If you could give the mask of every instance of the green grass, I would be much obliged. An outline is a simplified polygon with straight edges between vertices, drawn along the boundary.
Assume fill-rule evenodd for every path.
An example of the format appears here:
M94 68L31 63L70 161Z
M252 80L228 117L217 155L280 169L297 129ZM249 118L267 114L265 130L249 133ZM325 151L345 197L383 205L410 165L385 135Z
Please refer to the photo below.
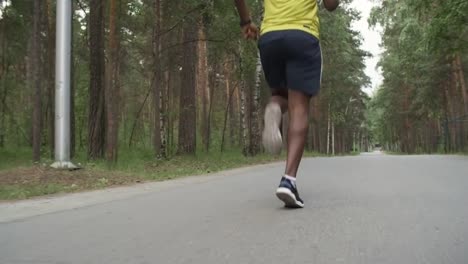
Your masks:
M51 160L44 160L38 165L31 165L31 149L21 149L20 151L2 150L0 162L0 200L25 199L38 196L105 188L111 186L130 184L145 181L158 181L193 175L209 174L224 170L285 160L285 154L279 157L262 154L252 157L244 157L239 149L232 149L222 153L213 151L209 153L200 153L195 156L175 156L167 160L154 159L152 150L146 149L124 149L119 152L119 159L117 163L111 166L105 161L86 162L84 153L77 153L77 158L73 161L82 165L84 169L75 172L51 170L47 165L51 163ZM305 157L315 157L319 154L307 152Z
M31 197L47 195L54 194L68 190L68 186L64 185L50 183L50 184L31 185L27 186L21 185L0 185L0 200L9 200L26 199Z
M21 147L17 147L19 148L0 148L0 170L3 170L17 167L19 166L32 165L32 160L31 162L32 154L32 150L29 148Z
M127 149L119 152L119 159L117 163L111 166L105 161L99 161L92 163L85 163L85 167L93 166L92 167L104 170L117 171L139 175L148 180L162 180L175 178L183 176L207 174L229 169L258 164L263 164L271 162L284 160L286 158L284 151L282 156L276 157L265 154L260 154L253 157L245 157L242 153L240 149L231 149L224 152L216 151L198 153L194 156L174 156L167 160L159 159L155 159L152 150L144 149ZM319 156L319 154L314 152L306 152L304 156L311 157Z
M118 163L114 166L110 167L107 163L103 161L92 164L97 168L118 171L129 173L137 174L148 180L162 180L175 178L183 176L206 174L212 173L228 169L257 164L261 164L283 160L285 156L275 157L265 154L261 154L254 157L246 157L242 155L240 150L229 150L222 153L221 152L199 153L195 156L175 156L167 160L158 160L154 158L152 151L141 151L130 150L120 155Z

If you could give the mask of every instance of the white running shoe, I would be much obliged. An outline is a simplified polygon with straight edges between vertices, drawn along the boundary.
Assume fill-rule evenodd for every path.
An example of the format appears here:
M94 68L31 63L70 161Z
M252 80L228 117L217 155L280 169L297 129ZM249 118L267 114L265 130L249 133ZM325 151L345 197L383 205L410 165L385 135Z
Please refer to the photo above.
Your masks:
M271 103L267 105L265 111L264 124L264 128L262 138L263 145L266 151L274 155L279 155L281 152L283 143L281 134L280 127L282 116L281 107L277 104Z

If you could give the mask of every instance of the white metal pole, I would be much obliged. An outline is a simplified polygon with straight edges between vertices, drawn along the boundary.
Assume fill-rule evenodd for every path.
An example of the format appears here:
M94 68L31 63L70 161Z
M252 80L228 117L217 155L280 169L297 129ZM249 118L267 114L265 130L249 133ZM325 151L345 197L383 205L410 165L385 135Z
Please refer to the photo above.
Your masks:
M55 168L70 169L78 168L70 160L70 87L71 37L72 9L71 0L57 0L56 36L56 67L55 72L56 74L55 83L56 88L55 95L55 162L51 166Z

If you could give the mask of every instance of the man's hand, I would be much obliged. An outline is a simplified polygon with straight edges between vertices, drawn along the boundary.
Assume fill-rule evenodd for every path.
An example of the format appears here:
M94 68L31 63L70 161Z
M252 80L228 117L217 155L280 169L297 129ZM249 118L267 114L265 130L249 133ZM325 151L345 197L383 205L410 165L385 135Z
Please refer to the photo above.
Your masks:
M256 40L258 37L259 31L257 27L251 21L251 19L245 0L234 0L236 8L237 8L239 15L241 23L242 30L243 36L245 39L249 39Z
M339 5L339 0L323 0L324 7L329 11L331 12L335 10Z
M258 39L259 31L256 25L252 23L250 23L242 27L242 29L243 37L248 40L256 40Z

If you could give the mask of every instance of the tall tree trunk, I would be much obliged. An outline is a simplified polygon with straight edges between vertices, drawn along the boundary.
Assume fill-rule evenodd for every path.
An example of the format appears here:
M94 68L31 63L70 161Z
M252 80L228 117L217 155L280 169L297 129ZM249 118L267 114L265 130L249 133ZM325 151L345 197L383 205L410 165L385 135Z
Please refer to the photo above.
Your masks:
M451 139L451 132L450 128L451 114L450 108L451 102L449 92L449 84L447 81L446 83L442 85L443 91L444 112L445 114L444 130L445 140L444 139L445 147L445 152L447 153L451 151L452 150Z
M8 74L8 70L9 66L7 64L6 59L7 39L5 36L5 23L1 21L0 22L2 32L0 41L1 41L2 56L2 61L0 67L0 81L2 93L0 100L0 146L1 148L5 147L6 127L6 100L8 93L8 88L6 83L6 79Z
M106 69L106 77L107 121L107 140L106 145L107 151L107 160L111 162L117 162L118 142L118 97L119 89L118 85L119 71L118 63L119 47L119 38L117 26L118 22L117 5L117 0L110 0L109 21L109 40L108 49L109 57Z
M340 150L340 154L342 154L346 152L347 152L347 147L348 149L346 142L347 144L347 138L345 132L344 128L343 130L342 128L341 135Z
M73 159L75 155L76 151L76 125L75 104L75 93L76 89L75 76L75 66L74 51L73 46L72 44L71 53L71 64L70 85L70 159Z
M215 92L217 88L218 82L215 71L210 71L208 75L208 91L206 91L207 95L207 96L210 100L208 100L208 105L206 121L206 138L205 147L206 151L209 151L211 142L211 126L212 116L214 109L214 102L215 101L210 99L215 97ZM217 64L216 63L213 67L213 68L217 68Z
M461 60L461 56L458 54L456 57L456 65L458 73L459 81L460 87L461 85L461 90L464 106L464 114L467 115L468 113L468 92L466 84L465 79L463 68Z
M466 101L465 94L463 90L460 75L459 77L458 54L453 59L452 66L453 90L454 96L456 99L456 105L454 106L456 113L455 117L456 121L454 122L456 133L456 151L461 151L464 147L464 123L461 121L465 113Z
M449 126L451 135L450 136L451 141L450 143L451 147L451 151L457 151L458 146L457 143L458 138L457 135L457 124L456 120L458 117L457 110L456 105L457 107L457 99L459 99L455 89L456 83L454 76L452 71L452 73L449 77L447 84L447 89L449 101L448 105L450 110Z
M163 82L161 64L161 23L162 19L161 8L161 0L154 0L153 4L154 16L153 41L153 59L155 70L153 85L154 119L154 145L156 157L164 158L166 157L165 138L165 124L164 120L162 103L163 99Z
M230 82L230 77L229 68L227 63L224 63L225 87L226 85L226 96L227 100L224 118L224 123L222 133L221 148L221 152L223 152L224 151L225 135L228 120L230 112L230 109L233 109L232 104L234 95L236 90L234 86L231 87ZM231 131L233 130L231 126Z
M180 100L178 100L178 95L181 89L181 82L180 78L181 76L180 72L179 67L176 67L177 64L175 60L176 54L176 50L169 50L168 63L169 67L168 78L168 103L167 107L168 111L168 152L171 156L177 151L175 130L176 122L176 114ZM182 36L181 31L183 30L178 30L177 34L171 37L175 41L182 41Z
M231 147L236 145L236 133L238 136L238 130L239 132L238 125L238 119L236 113L238 113L239 106L239 102L238 83L233 84L231 75L232 67L233 66L229 66L228 68L230 72L225 74L226 76L226 81L230 83L230 85L234 91L232 101L229 110L229 131L230 145Z
M201 122L200 126L202 135L202 143L206 152L208 151L209 146L208 115L209 107L211 99L210 96L210 89L208 79L208 64L207 41L198 41L197 47L197 51L198 56L196 72L197 96L199 102L197 104L201 109L198 114L200 122ZM202 21L198 21L198 39L202 40L206 39L206 29L204 25L203 19L199 19Z
M465 80L465 77L461 60L461 56L458 54L456 58L457 67L458 71L459 82L461 90L463 101L463 108L462 119L464 120L468 120L468 92ZM461 134L462 140L462 151L466 151L466 149L467 149L465 145L467 140L468 140L468 136L467 132L468 130L466 127L466 122L463 122L462 125L462 136Z
M331 127L331 142L332 146L331 144L332 154L334 157L335 153L335 125L333 121L332 120Z
M248 131L248 126L246 112L246 100L245 81L243 69L242 52L240 52L239 59L239 65L240 71L239 69L240 80L239 84L240 102L240 122L241 124L240 128L242 151L245 156L249 155L248 154L248 137L247 139Z
M34 103L32 117L33 128L32 131L33 153L33 161L40 161L41 134L42 116L42 106L41 83L41 34L40 30L41 8L41 1L34 1L33 21L32 50L32 68L33 74L32 79L32 83L34 94Z
M403 130L405 140L404 141L404 152L409 153L411 153L415 150L411 147L413 146L411 131L412 131L412 127L411 120L409 115L410 109L409 87L406 84L404 87L403 85L404 92L403 111L405 112L404 117L405 118L404 125L404 132Z
M161 46L160 42L161 24L161 5L160 0L154 0L153 2L154 22L153 26L152 43L153 62L154 68L154 74L152 83L153 85L152 90L153 94L154 118L154 128L153 141L155 153L155 157L160 157L161 153L161 128L160 117L161 95L161 71L160 52Z
M198 30L197 29L196 23L188 22L184 29L183 38L185 44L183 51L182 80L180 98L179 139L178 154L195 154L196 148L196 103L195 96L196 82L195 77L197 56L196 51L197 51L196 42L192 41L196 39Z
M0 114L0 148L1 148L5 147L5 143L6 129L7 131L6 124L6 100L8 93L8 89L6 85L6 79L5 77L1 79L0 78L0 82L2 82L3 89L3 93L0 99L0 107L1 105Z
M0 148L1 148L5 147L5 143L6 129L7 131L6 124L6 99L8 94L8 90L6 84L5 86L5 81L4 79L0 81L0 82L3 81L3 93L1 98L0 99L1 108L0 111Z
M168 73L166 72L161 75L162 79L161 94L160 117L160 124L161 152L161 157L166 158L168 157L167 142L167 127L168 121L167 123L168 95Z
M50 148L51 158L53 158L54 152L54 146L55 142L54 138L55 126L55 110L54 106L55 92L55 82L54 78L55 62L55 21L55 17L53 11L53 6L51 0L46 0L46 11L45 15L47 23L47 63L48 67L47 74L47 85L46 96L47 100L46 111L46 119L48 127L48 137Z
M166 107L167 111L166 115L167 125L167 150L168 156L173 155L175 147L174 146L174 109L176 108L175 103L174 94L176 87L174 84L172 67L168 70L167 75L167 83L166 81L167 89L167 102Z
M255 76L255 84L253 88L252 100L250 101L252 102L250 110L251 111L250 120L251 127L250 142L249 150L251 156L257 155L260 151L260 122L259 118L260 104L260 94L262 75L263 74L261 61L259 52L257 56Z
M106 138L106 121L105 82L104 75L105 71L104 54L104 25L103 21L104 7L104 2L100 0L90 0L89 36L90 54L90 76L89 93L88 132L88 159L96 159L104 157L104 153Z

